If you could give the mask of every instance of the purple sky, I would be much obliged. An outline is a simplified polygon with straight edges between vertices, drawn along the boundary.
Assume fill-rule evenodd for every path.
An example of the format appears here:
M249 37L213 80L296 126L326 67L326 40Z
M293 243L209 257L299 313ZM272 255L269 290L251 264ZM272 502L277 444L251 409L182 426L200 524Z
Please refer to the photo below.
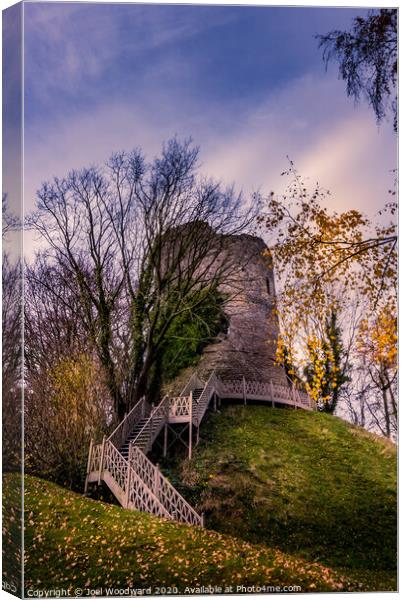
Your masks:
M364 104L356 105L346 97L344 83L338 79L335 67L325 71L314 34L348 27L355 16L366 13L363 9L230 7L133 5L60 4L53 2L25 4L25 201L27 211L34 206L35 192L42 182L71 169L105 161L112 151L140 146L151 158L157 153L163 141L174 135L191 136L201 148L201 171L244 190L247 195L256 190L283 192L284 182L279 175L287 166L288 154L302 174L332 191L332 207L337 210L354 207L374 215L384 203L392 180L391 170L396 167L396 138L388 121L377 128L372 111ZM11 178L5 175L5 188L12 188ZM33 244L31 239L26 247L30 253Z

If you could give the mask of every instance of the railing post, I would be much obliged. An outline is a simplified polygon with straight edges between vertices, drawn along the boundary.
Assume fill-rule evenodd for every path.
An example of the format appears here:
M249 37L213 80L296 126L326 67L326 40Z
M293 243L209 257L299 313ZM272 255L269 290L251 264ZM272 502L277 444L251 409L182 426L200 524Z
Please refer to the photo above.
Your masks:
M160 478L159 464L157 463L155 467L154 487L154 493L157 499L159 499Z
M93 440L91 437L89 447L89 451L87 465L86 477L85 481L84 492L86 495L88 488L88 480L90 472L92 456L93 448Z
M245 405L247 404L246 393L246 383L244 375L243 378L243 400Z
M126 411L124 416L123 423L121 438L121 445L123 445L124 444L126 440L127 430L127 424L126 420L127 414Z
M272 408L276 407L275 406L274 391L272 379L271 378L270 383L271 396Z
M167 455L168 436L168 426L166 421L164 428L164 441L163 452L163 456L166 457Z
M202 513L201 516L201 521L200 523L201 527L205 527L205 513Z
M98 481L98 485L100 484L103 472L104 456L105 450L105 446L106 436L104 435L103 437L101 451L100 463Z
M131 466L133 449L132 444L129 444L128 455L128 464L127 471L125 497L125 508L128 508L130 500L131 475Z
M191 459L192 455L192 410L193 406L192 405L192 391L189 396L189 443L188 454L188 458Z
M295 411L297 408L297 397L296 388L294 382L292 382L293 397L294 401L294 405Z
M216 385L215 387L218 397L219 397L222 392L223 388L223 384L221 380L220 380L218 376L215 377L216 381Z
M152 441L153 431L154 421L155 405L153 402L151 405L150 421L149 432L149 437L148 444L146 449L146 453L150 451L153 443Z

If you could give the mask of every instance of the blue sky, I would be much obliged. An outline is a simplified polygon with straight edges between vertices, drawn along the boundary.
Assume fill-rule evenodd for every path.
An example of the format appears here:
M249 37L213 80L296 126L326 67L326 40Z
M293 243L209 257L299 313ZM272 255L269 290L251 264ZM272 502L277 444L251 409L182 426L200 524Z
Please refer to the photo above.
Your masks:
M371 110L364 104L356 106L346 98L344 83L338 80L335 68L325 71L315 34L348 27L354 16L367 13L363 9L234 7L64 3L25 3L25 196L27 209L33 206L35 193L41 182L72 168L103 162L112 151L141 146L151 158L157 153L163 141L174 135L192 136L201 149L201 171L243 189L247 195L256 190L281 192L284 184L279 175L287 167L286 154L291 157L302 174L332 190L335 209L354 207L373 213L383 204L391 179L390 170L396 166L396 140L389 122L377 128Z
M105 94L114 99L138 97L140 89L145 93L158 93L158 100L162 102L166 91L184 96L188 102L219 103L231 110L242 107L246 109L265 99L276 89L305 72L322 73L323 69L314 35L331 28L347 26L357 10L288 8L131 5L26 4L26 63L27 119L88 110L102 102ZM55 103L54 94L63 93Z

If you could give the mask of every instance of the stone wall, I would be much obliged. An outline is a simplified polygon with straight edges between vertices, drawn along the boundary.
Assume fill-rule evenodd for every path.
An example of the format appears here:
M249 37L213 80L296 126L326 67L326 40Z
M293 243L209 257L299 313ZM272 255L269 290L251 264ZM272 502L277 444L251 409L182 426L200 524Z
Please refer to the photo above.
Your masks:
M263 253L267 248L262 239L254 236L243 234L228 237L227 253L234 266L232 273L227 275L220 289L228 297L224 308L229 324L227 332L220 335L217 342L205 347L198 369L203 375L214 367L223 379L239 378L243 376L247 379L266 382L272 380L286 385L286 377L284 369L275 364L275 358L279 328L278 319L274 312L275 304L275 287L273 270L269 265L268 257L264 258Z

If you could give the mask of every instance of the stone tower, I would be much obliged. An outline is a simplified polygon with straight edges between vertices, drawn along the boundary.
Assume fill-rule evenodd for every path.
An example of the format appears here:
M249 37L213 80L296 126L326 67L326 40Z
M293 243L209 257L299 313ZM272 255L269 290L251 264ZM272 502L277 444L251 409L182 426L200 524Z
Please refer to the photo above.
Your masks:
M239 379L244 376L246 380L287 384L284 369L275 363L276 350L279 331L278 319L274 311L276 298L273 269L269 265L268 257L262 256L268 248L262 239L251 235L243 234L228 237L227 251L238 266L231 281L225 281L220 289L228 297L224 309L228 322L227 332L220 335L215 343L208 345L204 350L198 369L201 373L215 368L222 379Z

